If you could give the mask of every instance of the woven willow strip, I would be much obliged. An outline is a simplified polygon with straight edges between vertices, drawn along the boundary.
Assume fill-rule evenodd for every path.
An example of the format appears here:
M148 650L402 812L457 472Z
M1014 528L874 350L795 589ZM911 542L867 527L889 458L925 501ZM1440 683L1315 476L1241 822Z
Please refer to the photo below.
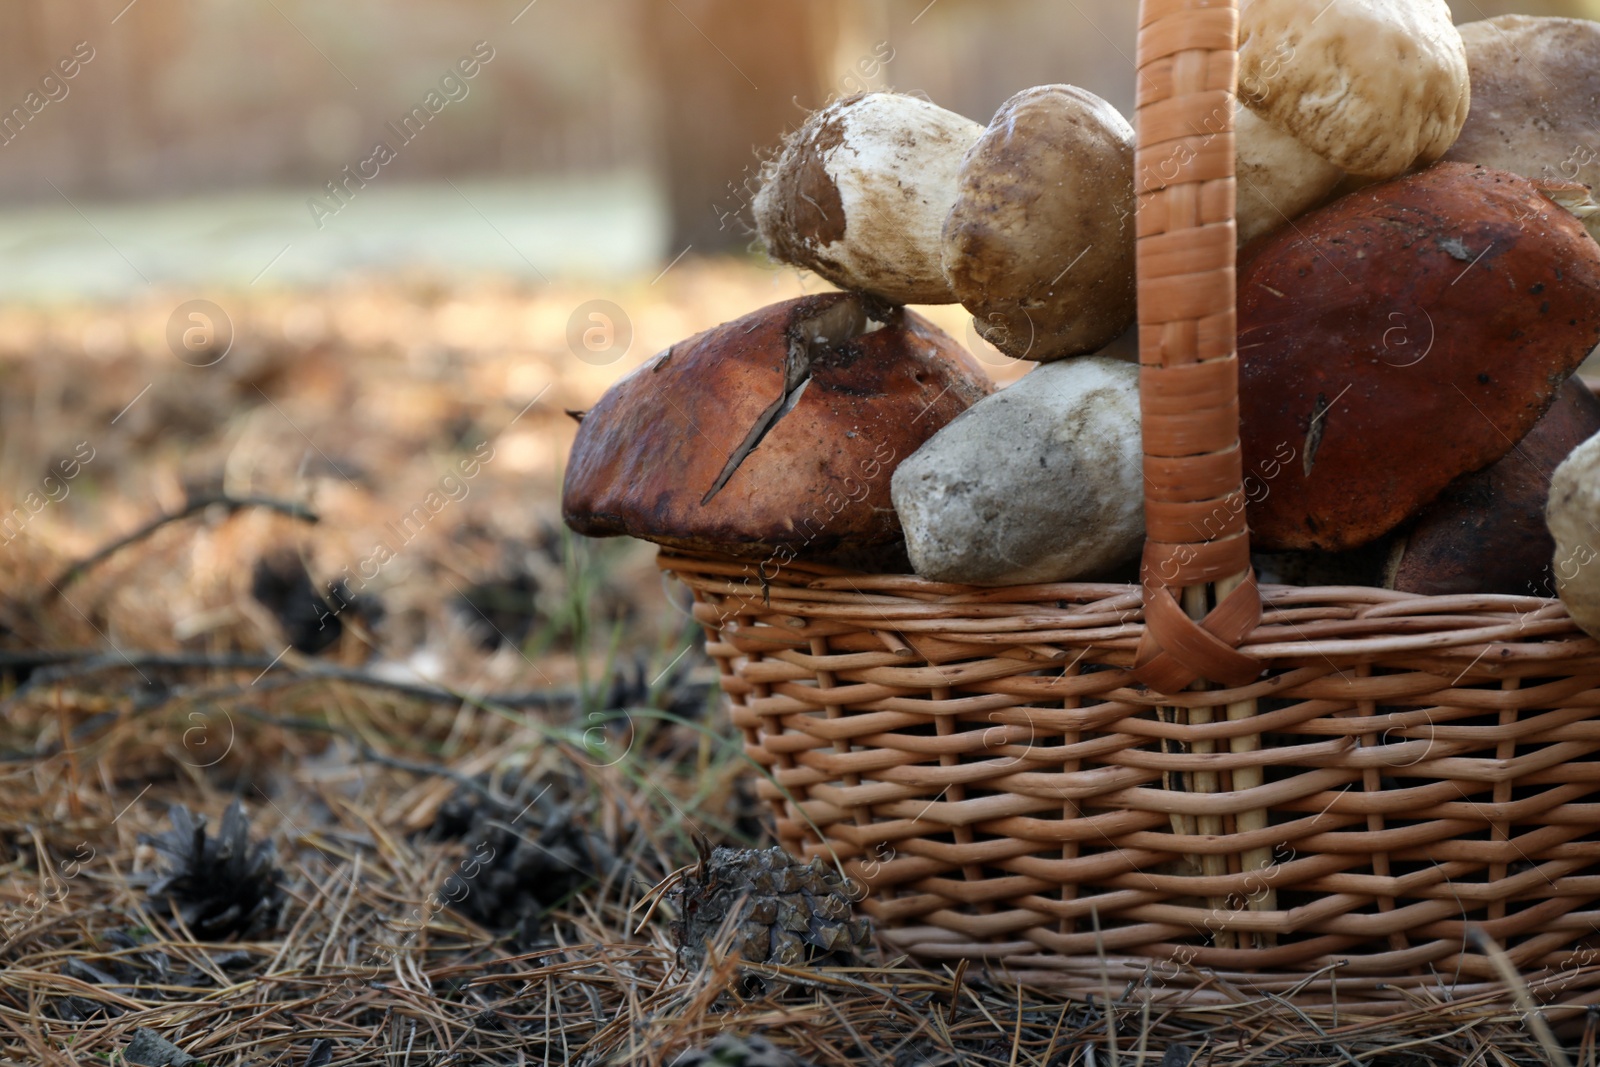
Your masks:
M1241 685L1259 674L1259 663L1235 649L1259 622L1260 601L1251 570L1242 485L1236 352L1233 97L1238 76L1236 4L1190 0L1143 0L1140 13L1136 167L1138 305L1147 538L1142 571L1148 627L1137 664L1138 676L1153 688L1174 693L1200 678ZM1195 709L1191 719L1216 714L1212 709Z
M865 887L862 905L891 945L929 961L975 958L1013 977L1088 994L1143 981L1153 996L1216 997L1219 975L1311 1002L1404 1001L1405 987L1476 995L1496 987L1487 958L1463 948L1467 924L1479 925L1506 947L1537 989L1574 1004L1600 992L1600 780L1600 645L1578 631L1557 601L1503 596L1418 597L1377 589L1264 586L1264 625L1242 646L1268 668L1259 680L1235 689L1161 696L1137 684L1130 671L1144 628L1137 587L1072 584L980 589L795 564L773 567L662 554L659 564L691 587L709 648L784 846L799 856L832 856ZM1157 706L1207 706L1256 701L1250 721L1163 722ZM1200 794L1167 787L1175 775L1233 776L1254 769L1261 784ZM1235 857L1265 849L1270 866L1200 875L1190 857ZM1216 819L1222 834L1177 836L1172 816ZM1262 747L1236 751L1231 739L1262 735ZM1258 829L1240 825L1249 811L1268 813Z

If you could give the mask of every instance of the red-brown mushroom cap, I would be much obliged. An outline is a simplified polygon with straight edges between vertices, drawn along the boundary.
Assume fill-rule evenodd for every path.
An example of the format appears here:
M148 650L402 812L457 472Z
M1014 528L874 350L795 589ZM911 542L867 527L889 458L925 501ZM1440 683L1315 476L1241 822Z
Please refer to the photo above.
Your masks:
M1508 173L1443 162L1428 170L1354 193L1253 246L1238 283L1242 450L1246 468L1268 486L1248 510L1253 539L1261 548L1341 550L1365 544L1398 525L1460 475L1496 461L1530 430L1600 336L1600 249L1574 217L1541 195L1534 182Z
M1490 466L1457 479L1422 513L1393 554L1385 584L1390 588L1427 595L1482 593L1550 597L1557 591L1551 566L1556 544L1544 520L1552 475L1573 450L1600 431L1600 402L1580 378L1569 379L1548 412L1516 447Z
M993 387L979 367L955 341L917 314L854 294L827 293L776 304L678 343L613 386L582 420L567 470L563 495L564 518L575 531L592 536L628 535L674 547L748 557L772 555L842 560L871 558L876 550L900 544L902 534L890 500L890 477L897 463Z

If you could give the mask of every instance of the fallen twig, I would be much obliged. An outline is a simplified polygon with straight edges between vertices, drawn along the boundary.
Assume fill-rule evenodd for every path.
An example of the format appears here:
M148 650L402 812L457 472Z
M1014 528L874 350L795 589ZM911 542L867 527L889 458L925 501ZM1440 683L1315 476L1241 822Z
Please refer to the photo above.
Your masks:
M470 694L382 677L363 670L316 662L289 663L282 656L276 659L261 655L217 655L129 651L110 653L87 651L75 658L38 669L0 707L8 706L37 689L106 671L119 669L244 670L288 674L292 681L329 680L382 689L428 702L516 708L547 708L580 701L584 694L575 686L474 696Z
M52 591L44 595L45 601L61 595L63 589L83 573L104 561L117 552L148 537L166 525L192 516L215 506L223 507L231 513L248 508L263 508L314 524L320 521L320 517L301 504L262 497L233 497L216 493L191 497L183 508L178 511L162 515L65 569L50 583Z

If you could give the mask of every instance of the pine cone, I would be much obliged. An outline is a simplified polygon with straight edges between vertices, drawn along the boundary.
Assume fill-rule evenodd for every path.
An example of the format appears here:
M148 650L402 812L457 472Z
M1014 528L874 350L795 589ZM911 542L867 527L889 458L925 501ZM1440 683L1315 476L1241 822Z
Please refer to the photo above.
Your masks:
M430 841L481 840L488 825L496 820L511 823L531 800L542 796L541 782L519 771L506 773L503 779L497 782L487 773L477 775L472 780L489 792L458 785L440 805L425 837Z
M272 613L282 628L285 637L296 651L311 655L323 652L338 641L343 631L342 617L358 617L368 626L381 620L383 613L382 603L370 595L354 595L343 578L330 582L321 590L315 585L300 556L291 551L281 551L258 559L253 571L251 590L253 598Z
M507 576L490 579L473 585L456 597L454 607L472 632L481 650L491 652L503 645L519 648L524 644L540 614L538 600L540 584L535 576L524 570L517 570Z
M763 1038L756 1036L742 1037L730 1034L721 1034L708 1047L683 1052L673 1060L670 1067L815 1067L810 1061L801 1059L776 1047Z
M655 673L644 658L618 662L615 666L606 697L604 711L615 711L633 708L655 708L677 718L693 721L701 718L706 709L713 683L706 679L695 680L696 668L703 659L697 647L693 653L672 664L665 673L652 680L651 675Z
M618 863L611 849L601 837L589 829L572 807L558 806L541 817L525 817L519 822L499 821L481 812L467 838L468 855L439 891L460 912L492 931L512 934L514 945L527 946L538 938L545 913L607 876Z
M749 963L791 966L847 966L861 962L870 942L868 922L854 917L839 874L818 858L804 865L779 848L743 851L718 846L672 892L678 918L671 927L681 961L696 967L704 961L709 943L719 935L736 905L744 898L733 924L730 951ZM766 986L751 975L743 982L747 992L758 993Z
M146 890L157 914L169 917L176 911L193 935L202 940L219 940L235 934L246 938L275 930L287 898L281 884L282 872L274 865L275 849L268 839L251 846L248 819L237 799L226 809L218 834L208 839L205 817L196 818L181 804L168 809L173 829L161 835L140 834L141 843L150 845L168 860L165 870L151 881Z

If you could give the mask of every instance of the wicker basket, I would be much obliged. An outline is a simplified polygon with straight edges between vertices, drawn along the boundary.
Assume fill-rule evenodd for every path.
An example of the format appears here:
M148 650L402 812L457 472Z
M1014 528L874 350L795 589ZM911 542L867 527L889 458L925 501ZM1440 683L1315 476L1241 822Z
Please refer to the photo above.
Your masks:
M862 903L889 944L927 962L973 959L1014 979L1097 995L1140 984L1152 995L1223 999L1238 982L1311 1004L1363 1002L1398 1006L1500 990L1495 964L1467 944L1474 926L1503 946L1540 1000L1575 1005L1600 997L1600 645L1580 633L1557 601L1499 596L1422 597L1370 588L1257 587L1250 572L1239 454L1234 308L1233 137L1226 121L1237 76L1235 4L1226 0L1144 0L1139 41L1139 282L1148 534L1142 586L1066 584L980 589L798 564L749 563L662 553L659 565L689 585L727 696L788 851L834 857L865 887Z

